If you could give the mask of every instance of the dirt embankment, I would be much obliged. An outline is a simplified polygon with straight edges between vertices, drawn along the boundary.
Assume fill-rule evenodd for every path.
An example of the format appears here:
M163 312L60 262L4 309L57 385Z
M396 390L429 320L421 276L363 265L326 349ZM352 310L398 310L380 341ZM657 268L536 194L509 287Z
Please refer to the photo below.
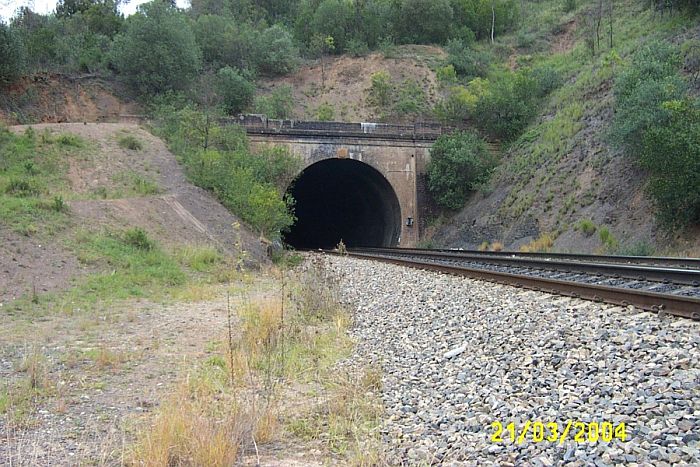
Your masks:
M433 106L437 100L437 81L435 72L429 67L444 58L445 52L439 47L415 45L397 47L389 59L378 53L373 53L363 57L338 56L324 58L323 64L319 61L304 66L286 77L264 80L259 83L263 95L268 94L278 87L286 84L292 86L294 105L293 117L298 119L317 120L317 109L323 104L330 105L334 113L333 119L340 121L373 121L379 118L380 111L369 104L368 98L372 74L381 71L387 72L391 77L393 84L398 88L405 80L415 80L424 91L428 105Z
M142 110L138 104L129 98L125 90L114 80L107 80L94 75L75 76L56 73L38 73L21 79L0 93L0 121L10 125L22 123L43 123L120 121L121 116L141 114Z
M245 259L251 266L265 261L265 251L257 236L241 226L239 221L208 192L189 183L175 158L162 141L134 124L48 124L32 125L36 131L47 130L58 133L73 133L89 141L90 147L84 157L68 159L68 195L64 196L68 203L71 223L67 230L49 241L24 236L0 224L0 303L6 303L23 295L60 290L68 286L73 278L91 270L81 263L67 245L74 230L84 228L94 230L121 230L134 227L141 227L160 243L168 247L188 245L211 245L232 258L239 258L241 253L236 244L240 244L245 252ZM131 150L120 147L118 141L125 136L132 136L143 144L142 150ZM146 195L132 189L139 183L153 193ZM12 131L23 132L27 126L14 126Z

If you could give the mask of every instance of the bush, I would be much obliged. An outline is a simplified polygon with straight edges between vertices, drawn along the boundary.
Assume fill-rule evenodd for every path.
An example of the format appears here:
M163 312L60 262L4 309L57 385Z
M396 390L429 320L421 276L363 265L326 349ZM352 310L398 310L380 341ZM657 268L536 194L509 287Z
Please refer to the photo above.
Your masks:
M440 83L447 84L454 84L457 80L457 76L455 68L452 64L448 64L448 65L438 68L436 74L437 79Z
M401 116L411 116L414 118L425 111L428 105L425 92L418 82L409 79L403 82L399 88L398 97L394 111Z
M135 137L131 135L127 135L119 138L118 144L122 148L136 151L143 149L143 144L140 140Z
M293 109L293 98L291 85L283 85L274 89L269 96L260 96L255 101L255 105L256 113L265 114L268 118L279 119L286 119L291 118Z
M330 104L326 103L322 103L318 108L316 113L316 117L318 121L333 121L335 113L333 108Z
M170 6L165 2L150 2L139 7L139 11L127 20L125 32L115 38L112 51L112 61L115 67L133 89L145 96L163 93L170 90L186 90L198 75L202 63L201 53L186 17L175 8Z
M700 223L700 102L687 99L682 101L670 101L662 104L663 110L670 113L666 122L648 129L644 134L639 159L642 166L650 172L647 188L658 209L659 220L669 228L681 228L687 225Z
M252 104L255 93L255 86L251 80L239 71L230 67L224 67L217 72L217 76L216 84L223 103L224 111L229 115L235 115L242 112Z
M369 53L369 48L366 42L358 39L352 39L347 42L346 51L350 56L355 57L363 57Z
M123 239L124 243L137 249L147 251L153 250L155 247L155 243L149 238L147 234L143 229L137 227L126 230L123 234Z
M617 250L618 246L618 242L617 240L607 227L600 227L598 231L599 231L599 237L601 241L604 251L609 252L613 252Z
M388 72L382 70L374 73L371 76L371 88L370 86L368 101L376 107L388 107L391 103L393 96L393 86L391 82L391 77Z
M435 143L431 151L431 159L427 167L428 179L428 187L438 204L449 209L457 209L462 207L470 193L488 180L496 163L485 143L477 134L470 132L463 132L450 135L442 135Z
M629 67L616 79L614 88L616 109L611 134L613 141L621 145L629 156L637 159L643 168L649 170L648 190L658 209L657 215L662 224L672 229L700 222L700 105L698 100L687 97L686 85L680 74L681 59L672 46L664 42L655 41L648 44L635 54Z
M458 75L468 77L482 77L487 75L491 61L491 57L487 53L478 51L469 47L462 40L454 39L449 41L446 47L448 54L448 64L452 65Z
M614 83L615 109L611 134L613 141L626 148L631 155L640 153L644 133L649 129L662 124L667 120L669 112L660 105L664 102L682 98L686 87L678 72L680 64L680 58L668 43L655 41L646 45L635 54L629 67L618 76Z
M515 73L504 73L496 77L489 87L489 92L485 94L479 103L480 115L480 124L494 137L507 141L511 141L518 137L536 114L538 107L538 83L526 69Z

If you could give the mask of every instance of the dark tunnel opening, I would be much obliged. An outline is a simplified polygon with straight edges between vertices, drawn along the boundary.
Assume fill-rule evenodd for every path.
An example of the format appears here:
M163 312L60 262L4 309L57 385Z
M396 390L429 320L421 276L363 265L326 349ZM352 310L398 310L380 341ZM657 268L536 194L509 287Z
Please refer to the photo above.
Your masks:
M391 185L381 173L367 164L351 159L328 159L316 163L306 168L297 178L288 191L296 201L295 208L296 222L284 237L285 242L295 248L335 248L341 240L349 247L367 246L374 247L397 246L399 239L401 224L401 217L399 201Z

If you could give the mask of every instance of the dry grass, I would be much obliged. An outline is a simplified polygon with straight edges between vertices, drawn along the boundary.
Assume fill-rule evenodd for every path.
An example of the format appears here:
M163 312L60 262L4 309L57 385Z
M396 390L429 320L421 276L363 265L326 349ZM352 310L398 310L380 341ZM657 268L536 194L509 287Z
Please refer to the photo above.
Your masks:
M550 252L553 246L554 242L554 237L548 233L544 233L538 238L525 245L520 246L520 252L528 253L529 252Z
M502 242L498 241L494 241L491 245L491 251L498 252L502 251L504 248L504 246Z
M211 354L185 377L177 392L160 407L154 420L138 434L138 442L129 457L132 464L154 466L189 465L233 465L240 461L242 452L256 452L270 442L282 441L299 418L299 413L288 413L290 408L318 404L307 424L314 427L313 436L301 436L306 440L322 441L331 454L344 456L346 463L353 465L377 465L382 458L378 430L382 409L380 400L381 374L375 370L360 372L355 376L339 373L334 364L349 354L352 346L346 332L352 319L338 303L336 282L320 262L313 262L292 278L279 271L280 294L275 297L253 301L243 300L240 306L230 307L231 327L224 345L209 348ZM313 393L322 392L320 399L295 390L298 385L315 388ZM291 429L291 435L299 434L299 430Z

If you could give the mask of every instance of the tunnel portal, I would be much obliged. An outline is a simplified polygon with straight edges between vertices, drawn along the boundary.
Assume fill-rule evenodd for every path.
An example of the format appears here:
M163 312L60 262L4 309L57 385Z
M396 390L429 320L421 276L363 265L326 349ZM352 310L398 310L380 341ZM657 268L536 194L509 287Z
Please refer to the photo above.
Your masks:
M391 185L381 173L365 163L350 159L327 159L311 165L302 171L287 191L296 201L295 208L296 222L284 237L285 242L295 248L333 248L342 240L349 247L369 246L374 247L397 246L401 230L401 213L398 199Z

